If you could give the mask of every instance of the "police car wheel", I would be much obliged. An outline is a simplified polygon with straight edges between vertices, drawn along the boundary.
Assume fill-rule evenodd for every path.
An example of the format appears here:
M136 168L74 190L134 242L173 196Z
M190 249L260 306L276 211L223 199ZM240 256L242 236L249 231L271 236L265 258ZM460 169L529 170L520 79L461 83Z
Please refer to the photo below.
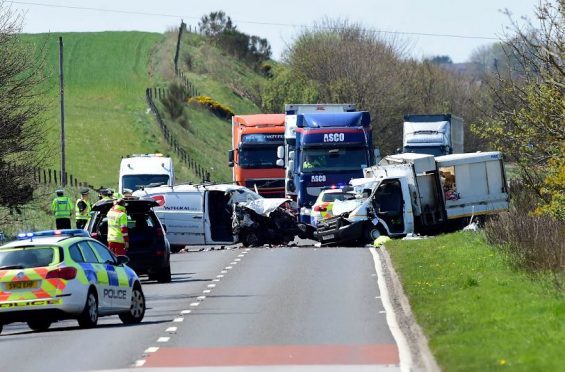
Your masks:
M96 294L94 290L90 289L87 297L84 309L78 319L79 326L82 328L91 328L96 326L98 321L98 302Z
M34 331L39 331L39 332L48 330L52 323L52 321L48 320L33 320L27 322L28 327Z
M132 301L130 309L127 313L118 314L120 319L124 324L133 324L140 323L144 316L146 308L145 303L145 298L143 293L139 285L136 285L132 291Z

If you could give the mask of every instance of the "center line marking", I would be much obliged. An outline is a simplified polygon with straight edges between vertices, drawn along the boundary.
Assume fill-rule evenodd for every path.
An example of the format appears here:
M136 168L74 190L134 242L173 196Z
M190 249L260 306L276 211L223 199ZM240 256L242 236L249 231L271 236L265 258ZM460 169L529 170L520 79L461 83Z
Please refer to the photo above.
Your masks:
M207 285L208 288L212 288L216 287L216 284L211 284Z
M233 268L234 267L230 266L228 266L224 269L229 270Z
M136 367L141 367L145 364L146 360L142 360L144 359L141 360L137 360L134 365Z
M200 302L193 302L195 303L191 303L190 306L195 307L200 305Z
M211 292L211 290L207 289L202 291L204 292L202 293L206 293L207 294Z
M224 274L228 272L227 270L222 270L221 273Z
M211 281L216 282L220 282L220 279L214 279Z
M239 262L242 260L238 258L237 258L233 260L235 261L233 262Z
M234 261L229 264L231 265L235 265L238 263Z
M159 350L159 347L151 347L147 348L144 352L145 353L153 353Z
M198 301L202 301L207 297L205 296L198 296L197 299Z
M170 339L170 337L159 337L157 340L157 342L164 343L164 342L168 342Z
M174 319L173 322L183 322L184 318L182 317L178 317ZM189 310L188 310L189 312L191 311ZM187 311L186 309L185 311Z
M180 312L182 313L180 314L187 314L191 313L191 310L184 310Z
M170 333L175 333L177 331L177 327L170 327L166 329L165 332Z
M222 278L225 276L222 274L220 274L215 277L217 278Z
M240 255L237 256L239 257L244 257L244 254L240 254Z

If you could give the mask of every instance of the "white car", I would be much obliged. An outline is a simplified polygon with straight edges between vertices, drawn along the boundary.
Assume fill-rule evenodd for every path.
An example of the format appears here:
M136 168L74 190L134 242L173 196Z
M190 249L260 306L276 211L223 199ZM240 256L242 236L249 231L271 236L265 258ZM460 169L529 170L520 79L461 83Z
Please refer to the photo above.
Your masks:
M85 230L51 230L20 235L17 240L0 247L0 333L4 324L15 322L26 322L31 329L39 331L47 330L53 322L64 319L77 319L80 327L87 328L96 326L99 316L118 315L124 324L141 323L145 313L145 299L139 279L135 272L126 265L129 259L125 256L115 256L101 243L91 238Z

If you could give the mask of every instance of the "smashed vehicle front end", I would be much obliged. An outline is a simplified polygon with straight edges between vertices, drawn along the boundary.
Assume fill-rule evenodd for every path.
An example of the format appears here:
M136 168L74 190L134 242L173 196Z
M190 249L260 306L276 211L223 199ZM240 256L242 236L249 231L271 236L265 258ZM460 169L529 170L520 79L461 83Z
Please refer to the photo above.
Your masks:
M337 208L341 213L331 218L320 221L316 230L313 237L323 245L333 245L342 244L346 245L357 244L364 244L366 239L366 233L372 224L373 216L371 205L367 198L349 201L341 206L338 203Z
M289 199L271 199L261 198L249 202L235 203L233 208L232 227L232 232L244 246L260 246L266 244L272 244L276 245L287 244L292 241L295 237L304 234L305 230L304 225L297 222L297 218L292 212Z

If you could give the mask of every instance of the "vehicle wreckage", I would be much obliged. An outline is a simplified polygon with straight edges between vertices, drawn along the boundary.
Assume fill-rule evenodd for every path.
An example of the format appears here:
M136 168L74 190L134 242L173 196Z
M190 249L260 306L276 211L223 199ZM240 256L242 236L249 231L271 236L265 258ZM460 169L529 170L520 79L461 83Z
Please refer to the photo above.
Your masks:
M492 214L508 209L509 198L501 152L486 152L482 153L457 154L435 157L431 155L410 153L393 155L385 158L376 166L364 169L365 178L352 181L357 183L357 200L334 203L334 218L320 221L314 238L324 245L371 243L380 236L401 237L415 233L441 232L465 226L471 217Z
M293 241L296 236L305 237L307 230L306 225L297 222L297 218L290 207L291 199L272 199L262 198L247 202L241 202L233 204L232 232L237 236L237 240L247 247L252 247L261 246L266 244L283 245Z

